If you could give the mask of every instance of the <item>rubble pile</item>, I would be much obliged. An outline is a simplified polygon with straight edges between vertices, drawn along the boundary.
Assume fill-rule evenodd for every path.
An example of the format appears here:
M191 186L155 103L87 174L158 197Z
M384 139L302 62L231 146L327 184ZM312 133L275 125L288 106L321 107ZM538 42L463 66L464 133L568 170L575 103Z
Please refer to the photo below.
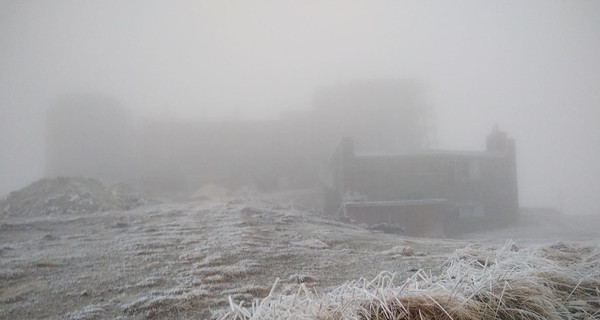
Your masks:
M0 201L0 216L13 216L26 217L69 214L82 214L115 210L128 210L146 204L147 200L142 196L122 187L116 188L108 188L100 181L92 178L78 177L44 178L20 190L10 193L4 200Z

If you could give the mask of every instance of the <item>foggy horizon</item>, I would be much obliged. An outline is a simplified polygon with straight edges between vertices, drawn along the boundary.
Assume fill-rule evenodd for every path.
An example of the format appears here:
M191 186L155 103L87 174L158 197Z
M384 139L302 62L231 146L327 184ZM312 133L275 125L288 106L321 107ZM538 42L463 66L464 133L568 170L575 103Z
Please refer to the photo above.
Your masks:
M520 203L522 207L552 207L570 214L600 214L600 204L596 199L600 192L600 70L600 1L567 2L563 1L500 2L464 1L450 5L439 2L391 1L326 1L297 3L278 1L225 2L217 1L97 1L91 2L63 1L3 1L0 8L0 196L43 177L46 152L46 111L66 94L100 94L114 99L137 117L165 119L276 119L287 111L314 109L315 94L319 88L372 80L409 79L423 86L423 97L432 107L438 149L484 151L486 136L497 126L516 141Z

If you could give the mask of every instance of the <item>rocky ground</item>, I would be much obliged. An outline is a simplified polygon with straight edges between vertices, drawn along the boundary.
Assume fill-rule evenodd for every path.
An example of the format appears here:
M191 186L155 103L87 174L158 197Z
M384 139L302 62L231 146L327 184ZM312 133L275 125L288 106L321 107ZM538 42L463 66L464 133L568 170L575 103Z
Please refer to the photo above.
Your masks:
M527 216L519 226L508 229L465 236L461 239L438 239L412 238L370 231L360 227L331 220L286 204L248 199L150 204L133 209L89 212L83 215L0 215L0 319L209 319L218 317L229 305L229 299L248 302L267 295L276 278L280 279L280 290L295 290L297 283L304 283L312 290L325 290L360 277L373 278L383 270L395 272L399 278L409 277L419 270L434 274L440 271L449 255L457 249L472 245L502 245L508 237L524 245L536 242L572 241L596 243L600 235L597 221L582 223L570 218Z

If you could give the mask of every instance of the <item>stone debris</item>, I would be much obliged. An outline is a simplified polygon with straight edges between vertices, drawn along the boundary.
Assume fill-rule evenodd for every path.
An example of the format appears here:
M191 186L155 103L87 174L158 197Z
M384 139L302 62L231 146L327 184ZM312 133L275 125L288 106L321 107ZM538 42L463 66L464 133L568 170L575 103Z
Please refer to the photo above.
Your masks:
M59 177L57 178L44 178L20 190L10 193L4 200L0 201L0 216L31 217L43 216L84 214L114 210L129 210L148 203L147 199L136 193L124 187L107 187L100 181L92 178L76 177Z

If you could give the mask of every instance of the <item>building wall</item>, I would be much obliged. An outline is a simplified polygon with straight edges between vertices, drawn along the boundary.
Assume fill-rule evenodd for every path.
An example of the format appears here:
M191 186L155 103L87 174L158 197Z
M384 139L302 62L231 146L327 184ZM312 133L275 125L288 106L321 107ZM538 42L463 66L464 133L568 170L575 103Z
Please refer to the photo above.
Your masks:
M446 226L449 219L448 214L447 202L432 202L434 203L416 204L388 205L383 204L378 206L363 206L350 204L346 206L346 213L348 217L359 223L363 223L371 225L382 223L403 226L405 235L414 236L443 237L446 233Z
M156 189L176 189L172 191L191 191L209 183L231 188L246 186L252 186L264 191L283 188L293 188L311 186L317 183L318 171L317 166L297 145L304 142L299 139L294 140L287 134L284 126L279 121L241 121L219 122L201 121L197 122L167 121L155 121L146 122L140 135L139 165L140 177L146 181L146 185L156 184ZM170 185L160 185L170 181Z
M319 184L319 178L331 153L341 138L348 135L355 136L362 148L380 151L415 150L427 145L429 138L430 108L423 98L423 91L412 80L376 80L361 81L321 88L315 95L313 108L283 115L280 119L268 121L174 121L159 119L135 122L114 99L88 95L79 95L65 98L49 113L48 130L47 175L88 175L105 180L130 182L159 191L173 192L192 191L208 183L234 188L251 184L262 190L314 187Z
M501 132L493 132L488 141L488 150L480 152L435 151L401 155L356 155L349 139L343 142L331 165L333 182L328 192L328 213L339 214L335 202L339 206L346 200L356 198L366 201L413 200L422 199L449 199L448 208L452 216L462 220L480 220L492 223L506 223L514 219L518 211L518 196L514 142Z

